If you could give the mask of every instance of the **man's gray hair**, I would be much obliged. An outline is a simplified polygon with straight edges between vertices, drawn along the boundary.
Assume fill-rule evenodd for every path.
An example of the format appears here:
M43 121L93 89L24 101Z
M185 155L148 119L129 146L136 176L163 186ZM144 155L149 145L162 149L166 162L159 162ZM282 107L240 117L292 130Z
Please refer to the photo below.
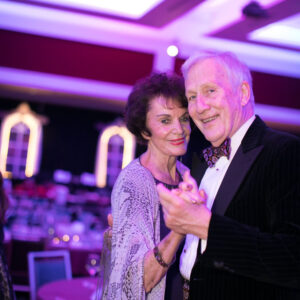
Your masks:
M253 105L254 103L254 98L252 84L252 77L249 69L247 65L240 61L236 56L236 55L230 52L220 52L222 53L206 51L208 52L201 52L193 55L187 59L181 68L182 73L185 79L190 68L195 64L199 62L203 61L207 59L214 59L219 63L224 66L231 81L234 87L239 87L244 80L249 84L250 88L250 100Z

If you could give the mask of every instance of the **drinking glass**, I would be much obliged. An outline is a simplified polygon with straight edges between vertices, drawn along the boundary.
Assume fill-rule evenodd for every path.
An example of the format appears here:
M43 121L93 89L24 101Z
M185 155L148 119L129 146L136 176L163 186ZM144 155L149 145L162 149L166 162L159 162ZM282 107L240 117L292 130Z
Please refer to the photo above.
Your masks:
M85 264L86 269L89 274L89 275L93 277L97 275L100 270L100 255L95 253L90 253L87 258L86 265Z

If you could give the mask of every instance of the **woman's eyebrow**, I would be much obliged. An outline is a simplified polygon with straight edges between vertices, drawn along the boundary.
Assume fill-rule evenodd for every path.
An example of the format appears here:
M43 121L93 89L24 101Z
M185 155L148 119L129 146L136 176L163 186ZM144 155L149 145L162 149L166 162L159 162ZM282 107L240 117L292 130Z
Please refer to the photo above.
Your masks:
M165 116L170 116L170 114L157 114L156 116L158 117Z

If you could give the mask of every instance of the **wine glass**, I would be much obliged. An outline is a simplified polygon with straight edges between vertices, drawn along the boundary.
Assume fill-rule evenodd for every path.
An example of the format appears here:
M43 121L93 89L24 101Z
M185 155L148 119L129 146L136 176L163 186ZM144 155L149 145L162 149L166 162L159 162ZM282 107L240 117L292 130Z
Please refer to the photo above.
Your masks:
M100 270L100 255L95 253L90 253L87 258L86 265L85 264L86 269L90 276L95 277L98 273Z

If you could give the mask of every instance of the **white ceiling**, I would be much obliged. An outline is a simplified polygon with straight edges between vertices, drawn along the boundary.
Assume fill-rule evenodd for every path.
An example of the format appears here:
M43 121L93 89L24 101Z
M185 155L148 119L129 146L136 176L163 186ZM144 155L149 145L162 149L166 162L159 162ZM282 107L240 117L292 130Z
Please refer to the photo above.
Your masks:
M249 39L255 41L267 42L272 44L297 48L295 49L300 49L300 13L299 13L283 19L260 28L249 33L248 36Z
M249 0L208 0L204 1L184 0L169 0L170 7L178 11L177 16L164 26L155 27L156 18L167 18L168 11L161 15L155 14L147 25L141 24L130 18L119 19L112 13L108 14L107 10L100 14L101 8L94 5L96 1L66 0L7 1L3 0L0 3L0 28L67 39L141 51L157 52L157 69L166 69L170 63L166 57L166 47L171 43L175 43L179 46L180 56L186 57L195 51L205 48L220 50L230 50L236 52L252 69L296 77L300 77L300 59L299 48L300 44L299 13L299 0L260 0L259 2L263 8L269 9L283 2L289 2L289 6L295 5L292 18L286 20L294 41L287 41L287 34L278 33L276 38L276 28L270 31L273 37L268 36L266 32L256 33L256 43L252 34L251 39L241 41L234 38L224 38L213 35L224 28L229 27L247 18L242 14L242 8L250 2ZM180 5L191 2L193 7L188 10ZM148 4L152 1L139 0L134 2ZM110 0L106 2L117 5L116 0ZM127 2L129 8L133 0ZM278 19L271 15L270 19ZM133 3L131 7L137 6ZM274 40L274 30L276 39Z

